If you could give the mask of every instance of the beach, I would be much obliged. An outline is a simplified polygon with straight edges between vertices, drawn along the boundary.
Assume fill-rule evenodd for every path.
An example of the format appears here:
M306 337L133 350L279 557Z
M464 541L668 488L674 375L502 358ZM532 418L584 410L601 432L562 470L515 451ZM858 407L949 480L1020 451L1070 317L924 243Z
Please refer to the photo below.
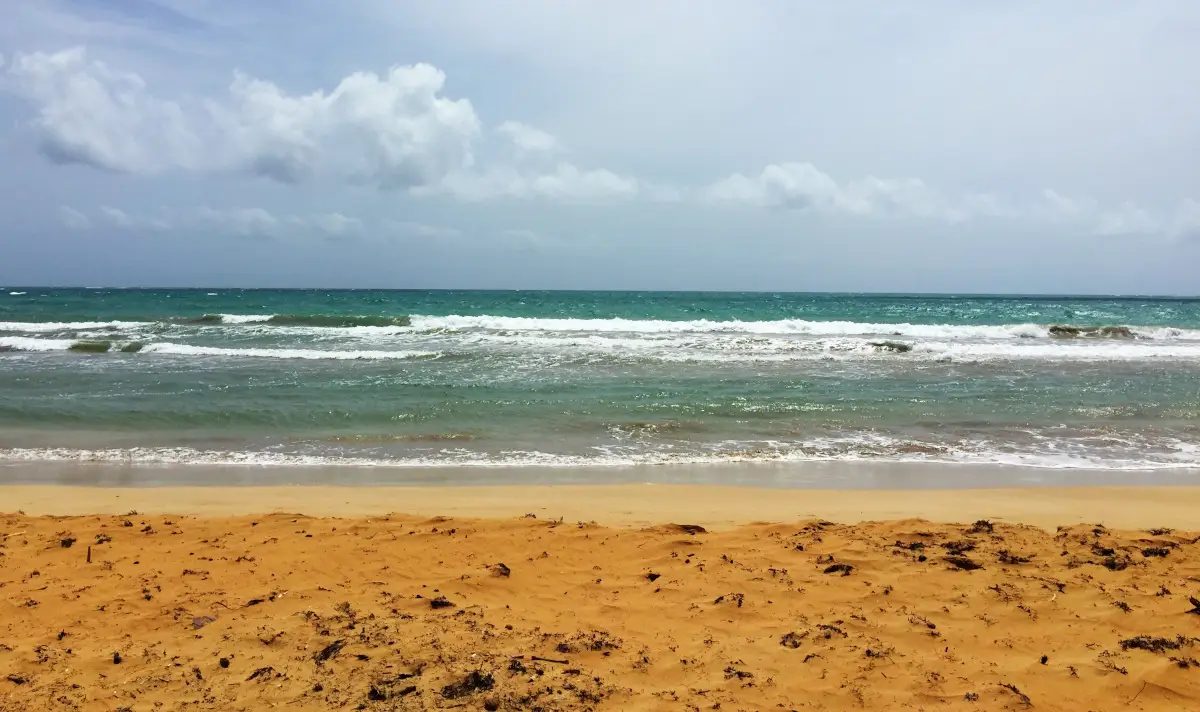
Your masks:
M1200 305L1187 298L729 293L322 290L20 289L0 301L0 709L97 711L314 709L657 710L1190 710L1200 708Z
M0 486L0 569L0 706L6 710L297 709L753 709L1186 710L1200 705L1200 618L1190 597L1200 595L1200 487L819 490L629 484L607 486L293 487L101 487L14 485Z

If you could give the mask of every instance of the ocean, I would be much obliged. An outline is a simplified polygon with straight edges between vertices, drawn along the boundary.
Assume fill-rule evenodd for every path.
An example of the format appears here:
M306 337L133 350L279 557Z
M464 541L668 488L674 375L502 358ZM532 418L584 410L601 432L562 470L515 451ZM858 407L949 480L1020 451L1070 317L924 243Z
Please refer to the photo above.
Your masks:
M757 462L786 464L836 461L995 464L1057 469L1160 470L1200 467L1200 300L1183 298L877 295L753 293L58 289L19 287L0 291L0 461L239 465L360 465L387 469L398 483L412 467L540 467L571 468Z

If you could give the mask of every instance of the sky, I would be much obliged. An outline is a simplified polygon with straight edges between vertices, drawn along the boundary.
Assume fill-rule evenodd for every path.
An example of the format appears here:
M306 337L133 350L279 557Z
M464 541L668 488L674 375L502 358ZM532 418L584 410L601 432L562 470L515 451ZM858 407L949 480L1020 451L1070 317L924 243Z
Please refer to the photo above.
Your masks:
M1 285L746 290L1023 293L1200 294L1200 4L1192 0L843 0L469 1L461 0L4 0L0 5L0 264Z

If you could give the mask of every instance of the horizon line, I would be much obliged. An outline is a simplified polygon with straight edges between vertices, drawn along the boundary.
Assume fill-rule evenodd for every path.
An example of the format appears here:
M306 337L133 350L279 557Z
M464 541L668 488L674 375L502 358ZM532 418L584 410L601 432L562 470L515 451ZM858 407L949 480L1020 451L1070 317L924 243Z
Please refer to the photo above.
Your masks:
M0 287L0 291L41 290L118 291L315 291L345 292L364 291L403 292L531 292L554 293L608 293L619 294L642 293L665 294L762 294L829 296L966 298L1087 298L1200 300L1200 294L1107 293L1100 292L1078 293L1048 292L981 292L959 291L929 292L805 290L772 289L648 289L626 288L593 289L577 288L455 287L278 287L214 286L89 286L67 285L15 285Z

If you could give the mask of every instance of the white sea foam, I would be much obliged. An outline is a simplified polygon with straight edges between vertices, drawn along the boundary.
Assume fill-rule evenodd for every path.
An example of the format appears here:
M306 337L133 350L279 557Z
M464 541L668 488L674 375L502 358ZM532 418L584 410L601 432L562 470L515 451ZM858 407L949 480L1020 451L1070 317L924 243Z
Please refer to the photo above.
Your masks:
M141 350L141 354L162 354L205 357L236 357L317 360L407 360L439 357L442 353L435 351L396 350L337 350L278 348L227 348L198 346L166 342L146 344Z
M8 293L11 296L20 296L28 294L26 293L28 292L20 291L12 291Z
M7 350L31 352L40 352L67 351L76 340L71 339L41 339L29 337L0 337L0 349Z
M69 331L79 331L103 329L118 330L143 328L151 325L145 322L109 321L53 322L18 322L6 321L0 323L0 332L33 333L43 333Z
M1073 338L1053 338L1046 324L972 325L850 322L792 319L765 321L666 320L545 318L492 316L438 316L416 315L411 317L411 326L364 326L324 327L315 325L271 323L272 314L220 314L219 326L248 326L270 333L359 337L395 336L425 333L463 333L560 334L577 336L627 334L643 338L687 334L715 334L787 337L875 337L879 339L919 339L943 341L998 341L1052 339L1057 343L1086 342L1122 342L1121 339L1084 336ZM105 329L119 330L148 328L156 324L141 321L16 322L0 322L0 331L24 333ZM1200 342L1200 329L1129 326L1138 341Z
M1035 324L980 325L877 323L842 321L814 321L795 319L764 321L719 321L703 320L682 321L621 319L563 319L491 316L436 316L414 315L410 317L413 330L479 330L525 332L616 333L656 334L673 333L739 333L764 335L867 336L947 339L1025 339L1050 337L1049 325ZM1142 339L1200 340L1200 330L1159 327L1130 327L1133 333ZM1080 337L1084 340L1100 340L1090 337Z
M1138 471L1200 469L1200 453L1194 443L1177 443L1173 451L1151 456L1142 451L1120 454L1089 453L1082 451L1059 451L1054 447L1016 453L989 448L985 442L968 447L904 451L898 439L864 433L856 436L820 438L798 443L715 443L719 450L680 452L623 447L597 448L591 454L565 454L536 451L513 451L486 453L457 448L389 458L261 452L202 450L186 447L140 447L115 449L23 448L0 449L0 460L140 464L231 465L310 467L424 468L437 467L526 468L536 467L561 468L824 462L922 463L953 465L999 465L1058 470L1101 470Z
M585 359L589 356L605 359L641 359L671 362L771 362L831 359L949 360L953 361L1006 360L1123 361L1200 359L1200 343L1105 340L1086 339L1033 341L995 340L954 341L886 340L857 337L816 338L808 336L753 336L722 334L583 334L540 332L493 332L430 336L419 343L452 350L479 350L511 355L530 354L550 355L561 359ZM364 337L370 344L374 339Z
M823 360L860 360L893 362L1070 361L1105 362L1172 361L1200 361L1200 343L1172 341L1069 340L1017 341L986 340L964 341L876 340L858 337L815 338L807 336L773 337L718 334L568 334L544 332L397 335L393 332L379 331L367 336L359 332L355 341L323 335L307 342L324 348L305 348L296 345L240 348L197 345L170 341L145 344L140 353L203 357L300 359L309 360L402 360L439 357L449 353L466 357L519 359L525 369L565 364L588 364L610 362L719 363L777 363ZM11 351L65 351L78 340L13 336L0 338L0 348ZM107 341L113 335L102 332L76 332L76 337ZM352 327L356 329L395 329L404 327Z
M228 324L232 325L247 324L267 322L271 319L273 315L248 315L220 314L222 324Z

